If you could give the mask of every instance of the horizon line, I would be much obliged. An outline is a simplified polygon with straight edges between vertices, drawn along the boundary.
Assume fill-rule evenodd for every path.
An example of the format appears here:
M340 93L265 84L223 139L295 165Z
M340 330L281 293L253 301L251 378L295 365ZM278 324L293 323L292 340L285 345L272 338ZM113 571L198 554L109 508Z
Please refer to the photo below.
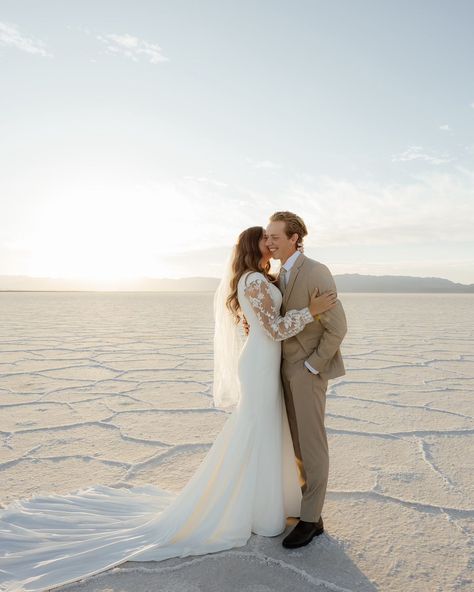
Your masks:
M203 280L221 281L221 278L216 276L184 276L176 278L171 277L141 276L129 278L113 278L75 277L51 276L33 276L21 274L0 274L0 278L23 278L31 280L45 280L75 282L95 282L99 283L108 282L135 282L145 280L162 281ZM434 279L447 281L456 284L464 286L474 286L474 281L469 283L456 282L445 277L437 276L428 276L397 274L389 274L349 273L343 273L333 274L333 277L348 276L356 276L378 278L386 277L401 278L426 279ZM11 290L0 290L1 291L13 291Z

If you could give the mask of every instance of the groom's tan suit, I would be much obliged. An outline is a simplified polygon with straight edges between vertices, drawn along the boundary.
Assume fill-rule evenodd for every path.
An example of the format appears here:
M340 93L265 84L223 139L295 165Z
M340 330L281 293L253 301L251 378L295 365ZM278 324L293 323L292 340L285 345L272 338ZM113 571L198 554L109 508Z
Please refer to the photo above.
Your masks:
M327 486L329 463L327 438L324 422L326 395L328 380L344 375L345 370L339 347L347 331L346 319L342 304L338 299L336 305L330 310L320 315L320 319L306 325L302 332L282 342L282 377L286 406L303 495L300 516L301 520L309 522L317 522L320 518ZM329 290L336 290L334 280L327 266L300 254L289 272L286 288L283 289L282 316L289 310L301 309L307 306L311 295L317 288L320 294ZM306 361L318 374L313 373L305 366Z

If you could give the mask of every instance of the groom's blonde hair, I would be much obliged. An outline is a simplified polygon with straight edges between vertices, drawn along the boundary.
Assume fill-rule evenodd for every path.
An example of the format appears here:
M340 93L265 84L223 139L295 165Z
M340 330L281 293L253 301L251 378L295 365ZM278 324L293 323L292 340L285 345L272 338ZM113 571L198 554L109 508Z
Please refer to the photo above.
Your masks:
M298 234L298 244L302 244L304 238L308 233L306 226L302 218L295 214L291 212L287 211L280 211L275 213L270 217L270 221L273 222L281 221L285 222L285 233L289 239L294 233Z

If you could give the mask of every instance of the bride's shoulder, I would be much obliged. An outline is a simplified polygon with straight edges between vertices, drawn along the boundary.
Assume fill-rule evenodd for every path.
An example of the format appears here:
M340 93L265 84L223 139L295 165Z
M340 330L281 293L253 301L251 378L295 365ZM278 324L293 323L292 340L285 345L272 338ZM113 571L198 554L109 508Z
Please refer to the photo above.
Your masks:
M264 283L269 285L270 283L264 274L260 272L254 271L246 271L241 277L239 281L240 287L241 285L244 289L253 284L260 284Z

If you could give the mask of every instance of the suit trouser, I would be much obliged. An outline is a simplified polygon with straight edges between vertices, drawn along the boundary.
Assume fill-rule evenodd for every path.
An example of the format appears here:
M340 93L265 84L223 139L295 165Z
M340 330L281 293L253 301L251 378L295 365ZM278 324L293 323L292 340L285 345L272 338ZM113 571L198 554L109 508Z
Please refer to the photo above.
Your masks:
M292 363L283 360L281 373L286 407L303 496L301 506L300 520L317 523L321 515L327 486L329 466L328 444L324 422L326 398L326 393L328 381L319 375L312 374L304 365L304 361Z

